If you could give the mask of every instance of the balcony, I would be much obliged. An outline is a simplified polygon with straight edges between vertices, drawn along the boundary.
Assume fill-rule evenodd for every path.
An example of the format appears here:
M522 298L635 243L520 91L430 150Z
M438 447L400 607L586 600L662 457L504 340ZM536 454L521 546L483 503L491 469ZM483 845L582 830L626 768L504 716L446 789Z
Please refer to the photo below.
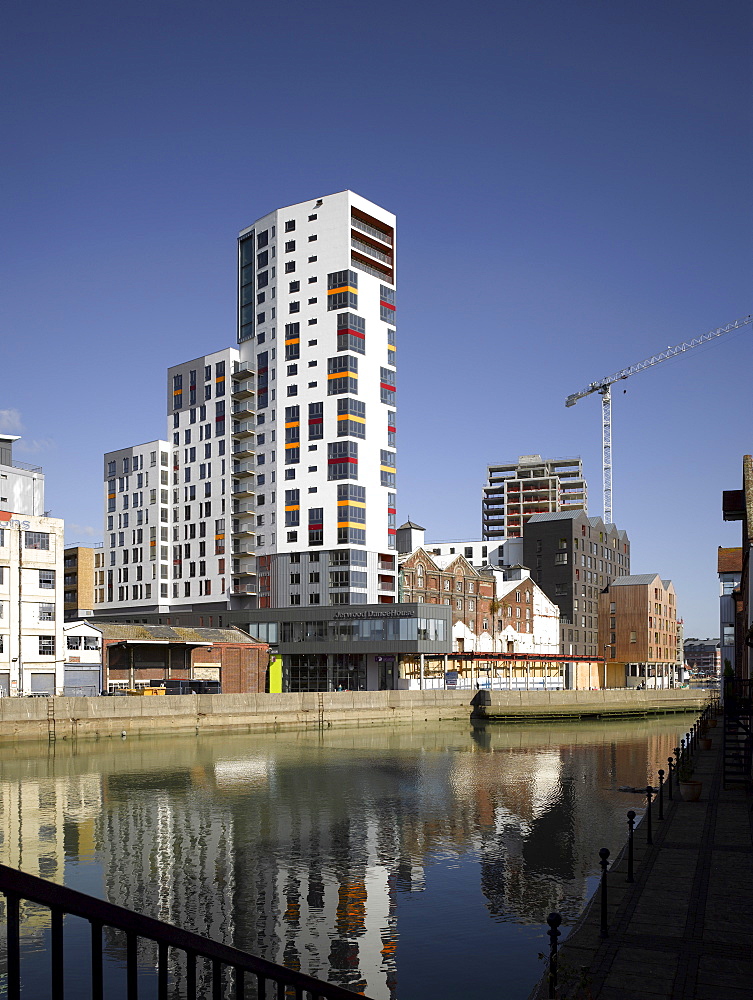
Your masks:
M256 595L257 591L256 583L251 582L244 582L233 580L233 583L231 591L231 596L247 596Z
M235 421L233 424L233 429L232 433L234 438L242 439L243 438L253 437L255 433L255 426L253 421L249 420L244 420L242 421Z
M247 399L234 403L231 410L232 414L235 419L240 419L252 417L254 413L254 403L253 399Z
M233 482L233 497L249 497L255 495L254 484L253 479L247 478Z
M247 362L236 362L233 368L232 375L232 379L240 379L250 374L254 374L255 369L251 362L245 361Z
M255 555L255 547L253 543L248 541L236 541L233 545L232 554L234 557L238 557L250 555L251 556Z
M390 256L375 249L369 245L355 238L351 238L351 246L355 249L376 259L390 266L392 265L392 260Z
M241 520L233 523L232 531L231 533L234 537L249 536L254 536L256 532L255 524L253 520Z
M232 571L232 577L247 577L256 576L256 561L255 557L249 557L238 560L233 558Z
M351 216L351 227L365 233L373 238L381 241L389 246L392 246L392 239L390 235L375 228L363 222L354 216Z
M241 458L253 456L255 453L255 440L250 437L235 442L232 451L233 458Z
M256 381L255 377L246 377L241 381L233 381L231 394L233 399L238 399L255 396L256 390Z
M250 501L237 501L233 503L233 508L232 512L234 515L243 514L253 514L255 510L255 504Z
M235 478L241 478L255 475L255 465L251 462L234 462L232 473Z

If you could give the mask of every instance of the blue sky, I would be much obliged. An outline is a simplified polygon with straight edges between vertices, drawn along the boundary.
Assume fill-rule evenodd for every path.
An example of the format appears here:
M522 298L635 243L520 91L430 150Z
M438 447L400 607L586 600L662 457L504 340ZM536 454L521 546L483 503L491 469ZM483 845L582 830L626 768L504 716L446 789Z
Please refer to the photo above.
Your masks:
M44 465L50 512L66 519L68 542L101 540L101 453L164 435L165 368L235 342L235 237L239 229L275 207L350 188L397 213L399 269L399 517L424 523L428 539L477 538L486 465L530 453L582 457L590 488L590 514L601 514L600 406L596 396L565 410L564 399L593 380L751 312L753 10L748 2L582 0L358 5L165 2L20 4L6 6L2 31L3 224L1 429L24 435L15 457ZM720 491L740 486L742 453L752 451L750 380L753 326L623 382L614 394L614 519L632 538L633 572L655 571L674 580L688 635L718 634L716 547L738 544L740 526L720 521Z

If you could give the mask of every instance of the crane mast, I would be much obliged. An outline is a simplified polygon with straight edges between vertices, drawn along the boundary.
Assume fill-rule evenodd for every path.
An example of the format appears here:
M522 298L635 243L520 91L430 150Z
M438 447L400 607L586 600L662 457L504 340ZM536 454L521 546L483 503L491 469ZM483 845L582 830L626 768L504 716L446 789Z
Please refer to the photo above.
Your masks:
M753 314L740 319L686 342L677 345L611 375L591 383L584 389L568 396L565 401L566 408L572 406L580 399L597 392L602 396L602 449L604 523L613 523L612 488L612 436L611 387L614 383L676 356L753 322Z

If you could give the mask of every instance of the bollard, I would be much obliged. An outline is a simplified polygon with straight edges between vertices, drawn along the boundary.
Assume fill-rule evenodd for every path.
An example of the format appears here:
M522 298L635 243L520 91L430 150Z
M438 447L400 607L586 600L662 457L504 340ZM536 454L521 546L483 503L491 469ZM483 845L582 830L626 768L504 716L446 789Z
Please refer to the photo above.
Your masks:
M658 769L659 781L659 791L658 795L659 807L659 812L658 817L660 821L664 819L663 803L664 797L664 777L665 773L663 769Z
M680 746L674 748L675 762L675 772L677 776L677 784L679 788L679 781L680 759Z
M602 871L601 880L601 923L600 936L604 938L608 937L607 914L607 876L608 860L610 852L607 848L602 848L599 852Z
M547 933L550 938L549 973L549 987L548 994L549 998L555 998L557 993L557 969L558 947L558 939L561 933L558 928L562 921L561 915L557 912L553 912L548 915L547 922L550 928Z
M646 790L647 804L645 818L646 823L647 845L653 845L652 830L652 806L653 788L647 785Z
M627 811L628 831L628 869L626 881L630 883L634 882L633 865L634 859L633 850L634 824L636 813L632 810Z
M681 747L680 756L680 760L681 766L685 766L687 763L687 750L686 739L682 738L680 741Z
M668 796L671 801L673 797L672 785L673 775L673 758L669 756L668 761L668 782L667 786L668 790Z

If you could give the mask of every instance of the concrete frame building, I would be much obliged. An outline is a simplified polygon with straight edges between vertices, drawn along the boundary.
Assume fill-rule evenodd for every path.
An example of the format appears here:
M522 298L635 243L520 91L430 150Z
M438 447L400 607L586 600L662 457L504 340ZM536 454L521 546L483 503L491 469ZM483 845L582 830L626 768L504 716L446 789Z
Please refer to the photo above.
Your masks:
M587 512L587 487L580 458L562 459L544 459L537 454L520 456L517 463L490 465L487 471L487 483L483 490L482 511L482 539L489 540L523 537L525 524L536 514L580 510Z
M599 594L611 581L630 574L630 543L626 533L613 524L605 524L600 517L589 518L583 510L534 514L528 521L523 539L524 565L530 568L534 580L544 592L561 609L560 632L561 651L568 655L601 656L603 652L599 647Z

